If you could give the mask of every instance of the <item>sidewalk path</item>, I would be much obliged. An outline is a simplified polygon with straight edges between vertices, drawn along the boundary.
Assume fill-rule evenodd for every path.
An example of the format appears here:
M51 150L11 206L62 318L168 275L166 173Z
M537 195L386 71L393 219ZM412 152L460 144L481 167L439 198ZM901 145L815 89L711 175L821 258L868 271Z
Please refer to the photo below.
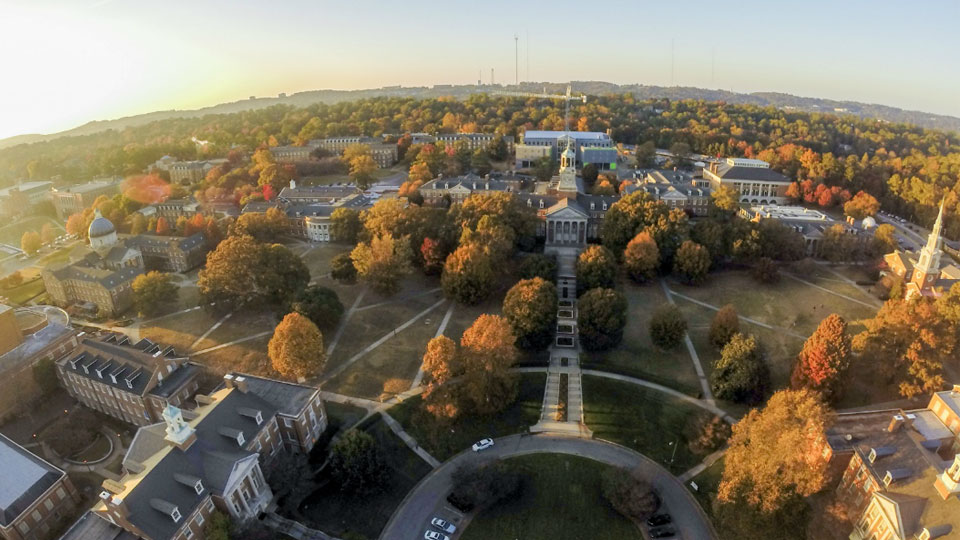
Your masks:
M272 334L274 330L270 330L248 336L226 343L211 347L198 351L190 353L193 356L197 356L244 342L260 338Z
M340 322L332 340L328 346L326 352L327 359L331 357L352 315L356 312L359 305L368 290L364 289L360 293L349 310L345 313Z
M774 331L781 332L796 338L805 340L808 338L784 328L773 326L738 314L738 318L742 321ZM685 295L669 289L667 289L671 295L675 296L705 308L715 311L719 311L721 308Z
M228 313L216 322L203 334L194 341L187 350L192 350L196 347L205 339L212 333L217 329L227 320L233 315L233 312Z
M396 420L385 411L381 411L380 414L389 428L412 450L433 468L439 467L441 463L418 444L414 438L406 432Z
M601 371L593 370L583 370L584 375L596 376L620 381L641 386L661 392L665 393L695 406L702 408L732 424L738 421L715 404L702 399L698 399L670 388L658 384L634 377Z
M604 441L583 439L559 435L540 434L536 435L513 435L497 439L496 445L480 454L467 450L452 458L423 478L413 490L409 492L380 535L380 539L385 540L421 538L424 530L429 529L429 520L437 514L448 515L444 510L445 497L452 488L452 474L459 466L469 463L482 463L522 455L541 453L556 453L579 456L610 465L638 469L657 491L661 498L663 506L661 510L671 513L679 537L700 540L716 539L716 535L708 518L684 484L652 460L630 449Z
M815 288L830 294L864 306L875 310L878 306L864 302L855 298L836 292L803 279L789 273L783 272L784 275L799 282Z
M399 296L386 301L381 302L360 307L355 310L355 312L361 312L366 310L406 301L407 300L424 296L438 292L442 290L440 287L435 288L420 292L415 294L403 296Z
M381 345L397 335L397 334L410 326L446 301L446 299L441 299L422 311L407 321L365 348L337 367L323 376L319 383L321 385L331 380L341 373L358 360Z
M712 405L716 403L711 390L709 382L704 371L698 355L689 336L689 332L684 332L684 343L693 362L696 373L700 383L702 393L705 400ZM660 282L669 303L675 306L675 302L672 296L672 292L667 285L665 280L661 277Z
M682 482L686 482L698 475L717 461L722 458L726 451L725 447L706 456L702 462L677 477Z
M435 334L434 338L443 335L456 306L456 302L451 302ZM421 365L411 385L411 389L416 388L420 386L425 375L424 367L422 362Z

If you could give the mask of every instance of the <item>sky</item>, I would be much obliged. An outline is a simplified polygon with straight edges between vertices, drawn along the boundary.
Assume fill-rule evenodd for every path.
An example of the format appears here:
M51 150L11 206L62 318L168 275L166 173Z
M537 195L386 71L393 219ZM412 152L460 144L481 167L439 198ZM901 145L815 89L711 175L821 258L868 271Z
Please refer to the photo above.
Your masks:
M499 83L515 82L514 35L518 35L520 81L602 80L616 83L717 88L739 92L774 91L803 96L876 103L960 117L960 34L956 31L960 2L932 0L913 2L874 0L779 2L748 0L735 2L615 0L605 2L466 0L429 1L325 0L0 0L0 138L26 133L52 133L87 123L161 110L198 108L246 98L320 89L359 89L395 85L414 86L489 82L492 67Z

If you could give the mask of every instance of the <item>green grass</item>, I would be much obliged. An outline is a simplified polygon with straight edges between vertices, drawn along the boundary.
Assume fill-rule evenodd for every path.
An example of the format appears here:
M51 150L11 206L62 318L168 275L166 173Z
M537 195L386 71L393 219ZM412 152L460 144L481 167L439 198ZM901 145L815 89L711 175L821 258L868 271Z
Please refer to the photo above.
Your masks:
M57 235L62 234L63 230L62 226L55 220L48 217L36 216L18 220L14 223L0 227L0 243L8 244L16 247L20 247L22 236L25 232L31 231L39 233L44 223L50 223Z
M305 524L341 538L351 532L367 538L376 538L406 494L417 482L431 470L430 466L414 453L379 419L366 429L379 443L389 469L388 485L383 492L365 496L358 496L341 493L333 483L328 483L309 496L299 510L306 517Z
M465 540L493 539L558 540L589 540L603 538L638 539L642 537L636 525L615 511L601 495L601 476L610 466L586 458L557 454L538 454L508 459L506 463L523 471L525 477L522 492L518 498L501 503L483 511L470 522L460 539Z
M517 400L503 412L491 417L480 417L472 415L462 415L449 425L436 422L422 407L422 401L419 396L407 400L391 408L389 412L417 442L437 459L443 461L468 448L475 442L486 437L499 437L524 432L539 420L546 380L546 373L526 373L519 376L519 392Z
M596 438L614 442L633 449L660 463L673 473L679 474L700 462L702 456L695 455L688 449L688 437L695 435L698 424L712 417L710 413L669 395L632 384L591 376L583 376L584 421Z
M697 500L706 513L712 516L713 508L713 502L716 498L719 485L722 478L724 460L722 457L691 480L697 484L698 489L694 490L688 481L687 487Z
M580 357L586 368L612 371L653 381L695 396L699 391L699 384L691 358L683 346L671 351L663 351L654 346L649 336L649 320L656 307L667 302L664 292L657 282L639 286L623 281L618 288L626 296L628 303L628 316L622 342L612 350L601 352L585 352Z
M35 297L45 292L45 287L42 279L36 279L36 280L25 283L15 288L0 290L0 297L6 297L11 304L23 305Z

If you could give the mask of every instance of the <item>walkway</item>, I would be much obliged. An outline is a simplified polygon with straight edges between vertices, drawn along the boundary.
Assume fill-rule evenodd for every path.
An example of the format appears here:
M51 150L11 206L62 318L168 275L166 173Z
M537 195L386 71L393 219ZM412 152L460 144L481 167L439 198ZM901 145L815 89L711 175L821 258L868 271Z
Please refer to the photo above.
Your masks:
M440 299L432 305L428 307L410 319L354 355L331 371L325 373L319 382L318 387L330 381L368 353L374 350L423 317L444 303L447 299Z
M332 340L328 346L326 352L327 358L331 357L351 317L356 311L367 291L367 289L363 289L357 297L349 310L343 315Z
M227 320L233 315L233 312L229 312L220 319L215 322L207 331L200 336L189 346L188 350L192 350L196 347L205 339L223 324Z
M712 405L716 404L715 400L712 393L708 379L704 371L698 355L689 336L689 332L684 332L684 343L693 362L696 373L700 383L702 395L706 401ZM660 282L669 303L675 306L675 302L672 296L673 292L668 287L665 280L661 277Z
M729 423L736 423L737 420L731 416L725 411L707 400L698 399L668 387L634 377L601 371L593 370L583 370L583 374L593 376L605 378L633 384L665 393L671 396L684 401L689 404L702 408L716 416L720 417Z
M453 314L456 304L455 302L451 302L435 334L434 338L438 337L444 334L446 328ZM424 366L422 362L421 365L411 384L411 390L420 386L425 375Z
M738 318L742 321L764 328L777 332L781 332L796 338L806 340L806 337L785 328L773 326L738 314ZM715 311L720 311L720 307L713 305L679 293L668 288L664 285L665 289L670 295L675 296L705 308Z
M535 453L556 453L579 456L615 466L639 469L658 492L663 502L662 510L670 513L680 537L699 540L715 539L716 535L708 518L683 483L650 459L630 449L603 441L585 439L559 435L540 434L536 435L513 435L497 439L494 447L481 453L468 450L452 458L426 476L405 498L380 535L383 540L422 538L423 531L429 529L429 520L435 516L461 521L445 508L445 497L452 488L452 474L459 466L470 463L477 463Z
M189 354L194 357L244 342L256 339L273 334L273 329L248 336L229 342L221 344L198 351Z
M799 282L815 288L827 293L867 307L871 309L876 309L878 306L874 304L870 304L866 302L857 299L831 290L798 277L792 274L784 272L784 275Z

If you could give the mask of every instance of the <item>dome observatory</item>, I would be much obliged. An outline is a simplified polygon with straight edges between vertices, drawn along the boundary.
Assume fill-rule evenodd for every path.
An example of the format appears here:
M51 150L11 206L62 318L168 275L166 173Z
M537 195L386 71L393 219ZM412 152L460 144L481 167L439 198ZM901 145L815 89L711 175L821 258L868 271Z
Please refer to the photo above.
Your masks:
M862 221L861 226L865 229L872 229L877 227L877 223L875 219L871 216L866 216Z
M113 223L102 215L99 210L95 210L95 217L88 229L88 234L90 246L94 248L107 247L116 244L117 240L117 235Z

